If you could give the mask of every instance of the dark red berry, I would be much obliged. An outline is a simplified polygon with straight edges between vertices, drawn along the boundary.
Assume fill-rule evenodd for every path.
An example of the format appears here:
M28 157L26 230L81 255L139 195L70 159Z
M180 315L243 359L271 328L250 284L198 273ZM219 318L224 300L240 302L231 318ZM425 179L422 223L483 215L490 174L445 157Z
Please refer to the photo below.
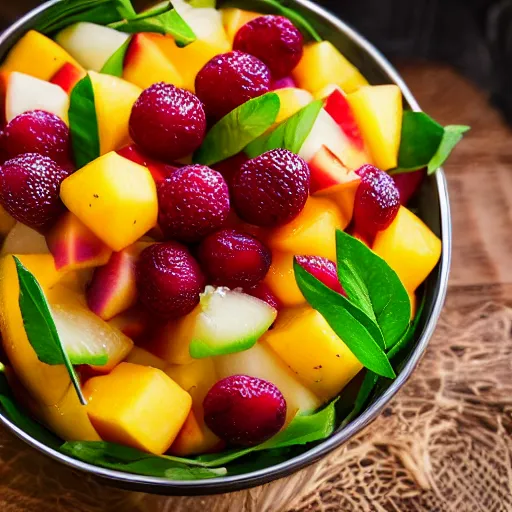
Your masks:
M235 36L233 49L251 54L258 58L268 66L274 79L282 78L290 74L300 61L303 54L304 40L301 33L290 20L282 16L272 15L267 15L253 19L241 27Z
M196 77L195 84L196 94L203 103L208 117L214 120L220 119L235 108L249 100L270 91L271 75L267 66L254 56L236 51L227 53L218 55L211 59L199 72Z
M198 98L190 92L165 83L157 83L143 91L133 107L130 119L130 133L132 138L149 156L169 162L179 159L192 153L200 146L204 138L206 129L206 121L204 109Z
M159 224L167 237L187 242L196 242L213 232L223 227L229 215L230 209L230 203L228 187L222 175L209 167L198 165L182 167L165 179L158 187L159 209Z
M263 154L247 162L233 178L233 197L235 208L242 219L254 225L271 227L288 223L296 217L303 209L309 194L310 182L310 169L304 160L290 151L282 149L276 149Z
M213 284L217 286L225 286L230 288L245 287L252 287L264 279L270 267L271 261L271 254L268 248L257 239L246 233L231 229L226 229L209 235L199 246L198 257L202 267Z
M243 446L253 446L261 443L277 434L284 424L287 410L286 402L282 394L274 384L265 380L245 375L235 375L223 379L216 383L210 390L204 400L204 418L207 425L217 436L231 444Z
M140 300L150 312L163 319L176 318L187 314L192 311L199 302L200 294L205 286L205 280L199 265L184 246L175 241L152 245L143 250L138 261L136 269L137 284Z
M50 158L32 153L20 155L4 163L0 170L0 203L10 215L18 221L36 230L44 231L50 227L65 210L59 196L60 186L63 180L69 176L70 171L62 168Z
M283 307L279 300L265 282L261 282L252 288L244 289L244 292L267 303L269 305L278 311Z
M361 182L356 192L354 208L354 219L355 231L359 232L368 238L372 239L378 231L386 229L391 223L397 215L400 205L400 197L399 192L392 178L386 173L370 165L365 165L355 172L361 177Z
M297 263L303 268L335 292L345 295L345 293L339 281L337 274L337 268L335 263L327 258L316 256L296 256Z
M244 163L245 164L249 159L244 152L240 152L240 153L218 163L213 166L213 168L222 174L231 190L233 179Z
M423 169L416 171L393 175L392 178L399 192L401 204L405 206L409 203L410 200L415 194L420 187L424 180L427 172Z
M19 155L29 153L36 153L50 158L61 165L68 166L71 161L71 149L69 128L59 117L54 114L39 110L24 113L16 117L6 126L4 135L3 144L9 158L13 158Z

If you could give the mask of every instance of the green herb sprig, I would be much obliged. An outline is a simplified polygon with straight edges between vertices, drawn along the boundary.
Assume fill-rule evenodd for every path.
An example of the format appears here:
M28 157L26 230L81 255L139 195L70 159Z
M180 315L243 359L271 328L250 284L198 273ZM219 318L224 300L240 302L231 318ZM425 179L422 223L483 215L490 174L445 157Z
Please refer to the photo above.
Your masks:
M131 38L128 38L111 56L104 65L101 71L102 74L106 74L111 75L117 77L122 77L124 69L124 61L129 47L131 42Z

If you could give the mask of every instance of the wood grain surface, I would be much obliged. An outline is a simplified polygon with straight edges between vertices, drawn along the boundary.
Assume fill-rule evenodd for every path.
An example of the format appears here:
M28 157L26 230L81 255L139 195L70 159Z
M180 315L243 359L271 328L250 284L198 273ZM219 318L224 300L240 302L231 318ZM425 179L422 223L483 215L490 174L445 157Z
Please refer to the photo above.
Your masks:
M232 495L198 498L162 498L104 488L95 482L46 459L5 432L0 430L0 511L8 512L71 510L89 512L112 511L236 511L319 510L425 510L429 512L455 510L459 511L512 511L512 445L509 441L512 400L488 391L509 392L512 381L510 326L508 306L512 304L512 148L510 130L488 103L486 95L448 68L427 63L401 65L400 70L422 107L443 124L469 124L473 130L451 159L447 169L453 216L454 254L447 305L438 333L415 377L399 395L386 415L378 420L360 439L361 444L345 447L325 461L294 476L265 487ZM496 437L492 443L485 445L483 437L472 439L467 450L477 453L480 442L487 447L482 453L496 452L505 464L504 469L496 463L483 476L479 472L483 463L473 465L467 462L457 479L444 479L445 488L436 481L431 470L436 465L436 452L415 456L414 450L431 439L435 430L429 430L427 441L424 427L412 428L410 418L432 413L429 392L448 379L457 383L456 405L462 389L468 389L479 398L471 401L471 418L489 416L484 423ZM363 498L371 487L371 481L347 479L346 467L355 462L359 471L363 471L361 446L380 447L384 428L398 418L396 436L385 444L392 463L387 481L406 481L400 492L400 505L390 497ZM472 382L479 370L454 369L454 361L445 362L443 348L448 343L458 355L455 339L460 336L464 343L491 339L483 352L476 356L479 369L489 358L496 362L491 372L502 375L500 383ZM457 451L464 451L467 429L455 428L446 449L456 447L451 453L450 464L457 459ZM460 402L454 416L446 417L437 408L429 424L443 418L444 424L465 417L467 406ZM434 492L447 498L446 506L428 497ZM411 408L412 416L400 413L404 404ZM384 453L372 451L373 462ZM473 410L478 402L478 414Z

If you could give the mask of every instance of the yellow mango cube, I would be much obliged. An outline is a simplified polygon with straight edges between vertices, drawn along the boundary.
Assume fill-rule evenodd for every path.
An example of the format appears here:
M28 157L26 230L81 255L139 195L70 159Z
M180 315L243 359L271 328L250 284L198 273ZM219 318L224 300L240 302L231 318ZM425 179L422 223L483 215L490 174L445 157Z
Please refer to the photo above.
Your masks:
M299 305L305 303L305 299L297 285L293 267L294 253L285 253L277 251L272 251L272 261L271 266L264 281L283 306L288 307Z
M163 454L170 446L178 434L191 410L192 400L189 394L162 371L154 368L126 363L121 363L110 374L90 379L83 388L84 394L88 401L87 410L92 423L102 440L122 444L156 454Z
M73 213L99 238L114 251L120 251L135 242L157 224L158 202L155 183L148 169L120 156L116 153L112 152L97 159L65 179L61 185L60 196L67 208Z
M274 91L278 96L280 100L280 109L276 120L276 124L279 124L295 114L304 107L313 101L313 97L311 93L305 90L292 87L284 88Z
M328 400L337 395L363 367L341 339L334 332L320 313L308 306L281 311L273 328L264 335L260 341L269 345L278 355L296 374L303 383L320 398Z
M356 92L347 95L347 99L352 109L353 113L362 135L369 149L376 166L382 170L394 169L397 165L398 153L400 145L403 113L402 96L399 86L393 85L363 86Z
M82 68L74 58L55 42L42 34L31 29L20 39L10 51L0 69L3 72L18 72L26 74L42 80L49 81L61 68L64 64L69 63L73 64L77 69L81 70Z
M377 234L372 248L374 252L383 258L398 275L407 290L412 293L421 285L437 264L441 256L442 245L440 240L419 218L406 208L401 206L396 217L390 226Z
M159 369L164 370L167 368L168 364L162 359L154 355L148 351L135 345L126 358L125 362L144 366L148 366Z
M310 197L301 213L291 222L272 231L268 236L267 243L271 249L296 255L313 255L327 258L336 261L336 246L335 233L337 229L344 230L350 222L350 218L343 215L337 205L332 201L326 198Z
M220 10L224 27L229 41L232 44L239 29L244 25L250 21L261 16L261 14L253 11L250 11L237 8L224 8Z
M107 153L118 149L129 143L130 139L129 134L129 121L133 105L142 92L141 88L123 79L113 76L90 71L89 74L93 87L100 142L100 153L103 155Z
M331 84L339 86L346 94L355 91L360 87L368 84L368 82L355 66L347 60L331 42L327 41L311 43L305 46L303 57L293 72L292 75L300 88L308 90L314 95L319 91Z

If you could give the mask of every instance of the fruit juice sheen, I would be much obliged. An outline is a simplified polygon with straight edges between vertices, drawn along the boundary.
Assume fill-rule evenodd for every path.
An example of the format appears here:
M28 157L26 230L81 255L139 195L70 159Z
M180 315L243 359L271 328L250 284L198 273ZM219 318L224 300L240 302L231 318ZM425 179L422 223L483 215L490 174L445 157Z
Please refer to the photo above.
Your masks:
M125 453L125 462L141 451L159 456L167 452L189 457L235 448L300 444L292 432L297 421L310 440L321 440L334 429L333 400L364 367L389 377L393 370L381 344L389 334L397 340L409 326L409 301L440 259L441 242L406 205L424 179L423 171L393 177L387 172L398 167L404 117L401 92L396 85L373 86L329 41L322 41L297 13L288 20L287 12L265 15L237 8L194 7L181 0L173 3L183 22L176 27L164 7L123 21L114 9L109 26L75 1L68 2L75 21L66 25L61 3L49 8L40 32L30 29L13 47L0 68L2 127L0 139L0 232L5 239L0 264L0 329L9 366L26 393L18 394L33 416L66 442L105 441L137 450ZM48 357L47 339L34 339L34 332L54 321L58 341L78 373L78 385L87 405L81 404L62 360ZM404 319L403 332L390 334L374 310L384 293L396 309L396 323ZM350 317L363 338L357 340L332 319L328 305L361 314ZM33 303L17 300L28 291L18 277L13 254L40 286ZM195 479L223 474L230 468L206 469L184 462ZM78 457L87 457L73 442L61 449ZM105 460L97 453L86 461L105 466ZM164 23L164 34L151 32L154 23ZM343 239L354 253L338 251ZM389 276L393 285L372 286ZM115 469L115 454L107 466ZM154 469L145 474L163 476Z

